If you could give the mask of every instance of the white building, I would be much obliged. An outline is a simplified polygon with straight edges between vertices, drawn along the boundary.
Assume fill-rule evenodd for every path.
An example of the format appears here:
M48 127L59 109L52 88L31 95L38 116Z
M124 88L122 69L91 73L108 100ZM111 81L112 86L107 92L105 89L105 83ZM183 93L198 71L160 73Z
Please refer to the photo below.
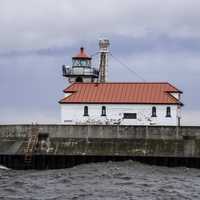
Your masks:
M134 125L170 125L175 126L180 124L180 111L182 104L180 101L180 97L181 91L168 83L144 83L74 83L72 84L64 90L66 96L60 101L61 111L61 119L62 123L71 124L111 124Z
M182 104L180 100L181 91L169 83L165 82L153 83L142 82L134 83L106 83L106 75L107 57L109 41L103 39L100 43L100 72L91 65L91 57L86 54L83 48L80 49L80 53L72 58L72 67L63 66L63 76L68 78L69 82L72 84L64 90L65 96L62 100L59 101L61 108L61 122L67 124L110 124L133 125L168 125L175 126L180 125L180 112ZM101 44L104 44L102 49ZM99 73L101 78L99 80Z

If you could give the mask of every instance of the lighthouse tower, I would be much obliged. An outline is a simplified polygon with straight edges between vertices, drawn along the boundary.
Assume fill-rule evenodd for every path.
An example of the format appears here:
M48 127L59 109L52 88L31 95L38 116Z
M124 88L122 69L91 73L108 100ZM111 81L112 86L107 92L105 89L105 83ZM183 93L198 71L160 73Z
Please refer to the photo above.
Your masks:
M83 47L81 47L79 53L73 57L72 58L72 67L65 65L63 65L63 76L68 78L68 80L70 83L77 82L96 82L98 81L99 71L93 67L92 66L91 64L92 58L85 52Z

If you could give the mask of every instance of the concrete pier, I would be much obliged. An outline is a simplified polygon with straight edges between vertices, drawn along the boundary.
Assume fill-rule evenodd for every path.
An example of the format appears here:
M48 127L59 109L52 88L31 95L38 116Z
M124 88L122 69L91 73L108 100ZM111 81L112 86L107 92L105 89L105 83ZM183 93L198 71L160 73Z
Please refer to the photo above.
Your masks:
M109 161L107 160L118 161L126 160L130 159L151 164L170 166L183 166L200 168L200 127L151 126L128 126L106 125L38 125L39 132L38 143L32 155L32 160L28 164L24 162L24 149L27 143L31 133L31 125L0 125L0 164L15 169L52 169L70 167L82 163Z

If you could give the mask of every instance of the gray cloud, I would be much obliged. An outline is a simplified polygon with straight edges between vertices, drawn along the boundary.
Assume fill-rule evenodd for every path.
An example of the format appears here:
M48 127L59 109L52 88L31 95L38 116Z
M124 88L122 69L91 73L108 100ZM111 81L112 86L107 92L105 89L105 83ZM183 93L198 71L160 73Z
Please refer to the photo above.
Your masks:
M170 81L184 91L183 100L185 104L184 113L184 123L199 123L198 119L200 115L200 106L199 102L200 96L197 92L199 87L200 65L199 53L200 49L200 26L199 22L200 14L199 10L200 2L195 0L171 0L165 1L156 0L142 1L128 0L119 1L109 0L96 1L88 0L83 1L49 0L21 0L17 1L5 0L0 0L0 26L1 30L0 45L0 89L1 93L0 106L0 123L22 123L35 121L42 122L58 122L60 113L57 102L62 96L62 89L68 84L63 79L61 75L61 65L65 63L70 64L72 55L77 52L78 48L83 44L91 55L98 50L97 43L99 38L106 36L111 40L111 52L148 81ZM111 58L109 59L109 79L112 81L139 81L139 79L124 68ZM98 65L98 58L94 57L94 64Z
M109 0L95 1L87 0L83 1L79 0L75 1L55 0L39 0L31 1L21 0L17 1L5 0L0 0L0 14L1 34L0 43L3 50L27 48L44 48L54 46L68 46L79 43L88 39L93 40L104 35L109 36L114 34L118 35L127 36L134 38L142 38L152 34L157 35L163 34L173 38L200 38L199 12L200 2L195 0L175 0L177 1L169 0L164 2L159 0L143 0L139 1L127 0L119 1Z
M42 122L59 122L60 113L58 101L63 95L62 91L67 85L67 81L62 78L61 73L61 65L64 63L71 64L70 56L65 58L65 56L56 54L52 56L42 55L16 56L6 57L0 60L0 88L1 92L0 109L2 114L0 117L0 123L7 122L29 122L33 121ZM199 104L200 94L193 91L198 91L199 84L200 68L199 70L200 60L198 54L188 53L186 54L182 53L170 54L166 52L158 54L145 52L136 54L134 53L127 55L116 54L116 56L143 77L146 81L168 81L174 84L184 92L183 96L184 108L184 123L187 124L193 120L192 124L199 123L197 116L198 114L200 117L200 106ZM111 57L109 59L109 81L129 81L133 82L141 80ZM97 67L98 63L98 56L92 61Z

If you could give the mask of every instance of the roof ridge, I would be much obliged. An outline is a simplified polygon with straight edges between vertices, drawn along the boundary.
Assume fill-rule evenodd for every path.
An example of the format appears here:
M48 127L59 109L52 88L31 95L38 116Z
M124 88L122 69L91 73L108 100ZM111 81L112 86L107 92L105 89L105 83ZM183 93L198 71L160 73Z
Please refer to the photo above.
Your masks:
M96 82L98 83L92 82L94 83L82 82L78 82L74 83L71 84L168 84L175 88L173 85L168 82L108 82L102 83Z

